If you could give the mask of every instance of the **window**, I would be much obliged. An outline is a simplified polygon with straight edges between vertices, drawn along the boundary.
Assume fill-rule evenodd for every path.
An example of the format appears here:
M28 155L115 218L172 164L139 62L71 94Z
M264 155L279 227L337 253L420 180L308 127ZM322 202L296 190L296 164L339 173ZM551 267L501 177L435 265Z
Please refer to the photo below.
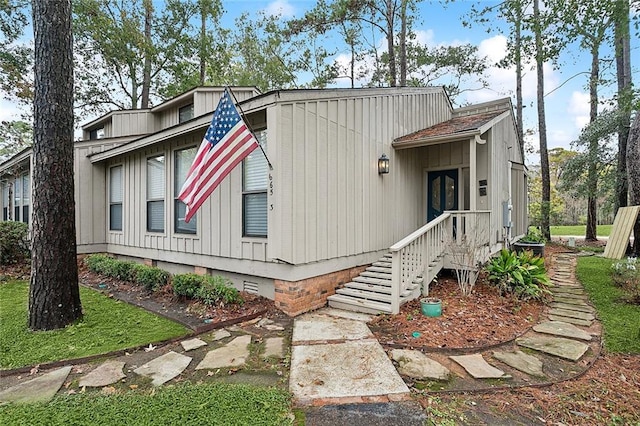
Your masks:
M115 166L110 168L109 185L109 230L121 231L123 223L123 166Z
M264 155L260 149L255 149L243 162L243 236L267 237L267 198L268 176L268 165ZM266 148L266 130L256 132L256 136L261 146Z
M104 138L105 134L104 133L104 128L99 128L91 130L90 129L89 135L89 139L91 140L95 140Z
M164 155L147 158L147 231L154 232L164 232L164 226L165 222L164 217L165 180L165 159Z
M7 180L2 186L2 194L3 216L3 220L6 221L8 220L9 204L9 186L10 184Z
M22 221L29 224L29 217L30 195L30 182L29 173L22 175L22 188L23 192L22 199Z
M20 215L22 195L22 176L17 176L14 181L14 192L13 190L14 198L14 212L13 221L20 221Z
M197 150L195 147L175 151L175 163L174 186L174 227L176 233L180 233L195 234L197 227L197 214L192 217L188 224L185 222L186 210L186 206L182 201L177 198L180 191L185 180L190 167L195 157Z
M194 106L193 104L189 104L179 108L179 123L182 123L192 119L194 116Z

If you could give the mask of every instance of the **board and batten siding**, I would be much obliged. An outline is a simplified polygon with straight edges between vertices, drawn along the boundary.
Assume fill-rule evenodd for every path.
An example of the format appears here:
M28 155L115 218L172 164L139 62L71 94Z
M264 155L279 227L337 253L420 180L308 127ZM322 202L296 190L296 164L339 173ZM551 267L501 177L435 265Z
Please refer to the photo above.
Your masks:
M242 236L242 166L238 165L221 183L197 212L197 234L176 233L174 229L174 175L175 171L174 154L177 149L199 147L205 130L192 132L170 141L112 159L108 162L107 173L109 167L122 165L124 182L123 219L123 231L107 231L109 247L109 251L133 254L136 252L125 248L147 249L140 252L151 258L190 263L179 254L191 255L201 255L250 260L266 261L266 238L248 238ZM146 159L158 155L165 155L165 232L147 232L146 216L146 179ZM106 203L108 195L108 188L104 198ZM167 255L167 252L174 252L175 256Z
M112 117L110 133L107 134L107 129L105 125L105 137L118 137L134 135L141 135L151 133L157 130L156 125L156 118L150 110L133 110L131 111L121 111L114 113Z
M269 200L269 237L269 257L293 264L301 264L383 250L413 231L421 224L422 189L420 160L407 153L394 152L391 143L396 138L449 119L452 111L444 92L431 91L426 93L395 93L332 99L312 99L277 103L268 110L268 144L274 166L273 177L274 191ZM377 160L383 153L390 157L390 174L378 175Z

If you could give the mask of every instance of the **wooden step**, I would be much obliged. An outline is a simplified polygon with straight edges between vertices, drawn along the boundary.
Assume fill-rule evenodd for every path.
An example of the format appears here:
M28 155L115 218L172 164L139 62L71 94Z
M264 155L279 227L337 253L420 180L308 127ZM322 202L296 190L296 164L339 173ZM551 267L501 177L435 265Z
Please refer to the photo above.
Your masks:
M390 261L377 261L372 264L372 266L377 267L391 268L392 266L392 262Z
M386 303L391 304L391 296L386 294L379 293L348 288L342 288L336 290L336 294L344 295L349 296L360 299L377 301Z
M376 292L386 294L391 294L391 286L385 286L352 281L345 284L344 287L349 288L360 290Z
M371 266L366 268L366 271L373 272L377 272L385 274L391 274L391 267L390 267Z
M376 278L365 276L359 276L352 279L354 280L351 281L358 282L368 284L372 284L391 287L391 280L389 279L384 279Z
M391 280L391 273L386 273L376 272L365 270L360 275L360 276L365 277L375 278L387 280Z
M333 308L346 310L350 311L366 313L370 314L391 313L391 305L370 300L359 299L348 296L337 294L328 297L329 306Z

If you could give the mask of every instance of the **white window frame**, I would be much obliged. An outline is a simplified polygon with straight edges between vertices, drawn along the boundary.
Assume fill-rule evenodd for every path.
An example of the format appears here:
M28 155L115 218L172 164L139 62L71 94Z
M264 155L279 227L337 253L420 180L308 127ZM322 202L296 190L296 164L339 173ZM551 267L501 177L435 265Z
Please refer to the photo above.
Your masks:
M109 174L108 181L109 185L108 198L108 203L109 207L108 214L108 228L110 232L122 232L124 228L124 168L122 164L110 166L109 169ZM113 200L113 184L112 180L113 170L120 168L121 177L120 186L121 186L120 190L121 198L120 200ZM112 210L114 206L120 206L120 221L119 228L114 228L112 222Z
M165 220L166 216L165 211L166 177L166 157L164 153L154 155L147 158L146 165L146 228L147 232L160 233L164 233L166 225ZM162 159L161 194L150 194L152 187L150 186L151 182L150 177L151 166L150 162L159 158L162 157ZM150 205L162 205L162 228L151 227L150 212L151 212Z

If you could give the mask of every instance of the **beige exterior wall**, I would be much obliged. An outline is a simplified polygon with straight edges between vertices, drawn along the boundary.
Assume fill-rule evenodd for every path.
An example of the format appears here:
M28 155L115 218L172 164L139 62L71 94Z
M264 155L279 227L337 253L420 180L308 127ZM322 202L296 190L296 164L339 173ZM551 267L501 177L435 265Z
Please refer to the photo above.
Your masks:
M395 138L449 119L452 112L443 90L430 90L422 93L398 91L354 98L314 99L278 103L268 110L268 144L274 166L273 177L274 190L269 199L269 257L293 264L302 264L385 249L415 229L420 224L421 184L419 161L408 153L397 153L390 145ZM380 176L377 171L377 160L383 153L390 157L390 174Z

